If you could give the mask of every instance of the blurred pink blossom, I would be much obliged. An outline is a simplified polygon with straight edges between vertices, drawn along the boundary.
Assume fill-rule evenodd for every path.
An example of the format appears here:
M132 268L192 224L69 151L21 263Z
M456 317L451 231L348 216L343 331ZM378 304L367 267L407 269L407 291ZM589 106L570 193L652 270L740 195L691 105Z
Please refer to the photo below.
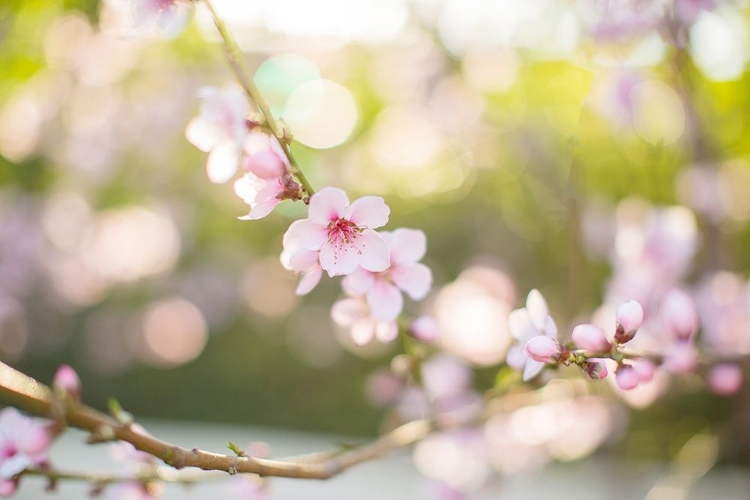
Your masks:
M249 110L249 103L243 91L237 86L232 85L221 89L213 87L206 87L200 90L199 95L203 101L199 116L189 122L186 131L187 140L204 152L209 153L207 164L207 173L210 180L215 183L224 183L233 178L238 168L245 138L248 132L246 120Z
M523 371L523 380L528 381L537 375L544 367L545 363L532 359L526 350L526 344L533 338L537 336L545 336L553 339L557 338L557 328L549 313L547 304L544 298L538 290L534 289L528 293L525 308L517 309L511 312L508 319L511 335L518 342L509 350L506 360L509 366Z
M665 349L663 365L667 371L677 374L684 374L693 371L697 365L698 361L698 353L696 348L692 342L686 341L679 341L670 345Z
M74 369L67 365L61 365L54 376L53 385L62 389L71 397L77 400L80 396L81 390L81 381Z
M336 324L349 330L352 339L356 345L365 345L375 339L385 343L393 342L398 335L398 325L393 321L381 321L374 318L366 302L361 298L351 298L351 297L334 302L331 311L331 317Z
M650 382L653 378L655 373L656 367L653 362L647 359L642 359L634 363L633 368L638 376L640 382L645 383Z
M390 251L390 266L382 272L371 272L360 266L342 280L343 287L350 296L365 296L374 317L382 321L394 321L402 311L403 303L402 291L415 300L424 299L432 284L432 273L428 267L418 262L426 252L426 237L421 230L401 228L391 232L380 232Z
M194 10L193 2L189 0L106 0L106 4L116 13L123 34L127 36L158 35L167 38L174 38L185 28L191 17Z
M423 315L414 320L411 325L411 332L416 339L426 342L433 342L437 340L439 336L439 326L435 318L429 315Z
M673 334L676 339L685 341L691 339L698 329L698 318L696 306L693 300L685 291L678 289L671 289L663 298L661 302L660 312L662 322L669 332Z
M721 395L730 395L736 393L741 388L743 381L743 376L741 368L734 364L725 363L714 366L708 374L708 387L714 392Z
M47 450L50 445L50 435L43 425L22 414L14 408L8 407L0 411L0 479L9 479L27 468L37 467L47 461Z
M387 223L390 211L382 198L373 196L362 197L351 203L343 190L336 188L326 187L313 195L310 200L308 213L309 218L296 221L290 226L284 236L284 249L292 255L300 250L319 250L320 265L331 276L350 274L359 266L369 271L376 272L384 271L390 264L390 251L384 238L373 230Z

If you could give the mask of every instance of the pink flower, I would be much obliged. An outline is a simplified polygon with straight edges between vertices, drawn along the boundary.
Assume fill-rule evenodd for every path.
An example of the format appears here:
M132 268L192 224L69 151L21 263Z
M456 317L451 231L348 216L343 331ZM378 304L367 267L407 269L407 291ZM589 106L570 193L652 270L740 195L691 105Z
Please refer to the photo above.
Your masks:
M81 387L81 382L77 374L73 368L67 365L63 365L58 368L53 381L53 385L61 389L70 397L76 399L80 399Z
M168 39L174 38L182 32L188 23L194 10L193 2L189 0L106 0L107 5L115 16L116 25L118 33L123 36L132 37L156 35Z
M630 300L619 305L616 310L616 326L615 341L619 344L623 344L633 339L637 331L640 327L643 321L643 310L640 304L634 300Z
M348 329L355 344L364 345L376 339L384 343L392 342L398 335L398 325L393 321L379 321L373 317L366 302L361 298L347 298L336 302L332 307L331 317L337 325Z
M607 340L605 333L600 327L589 324L575 326L572 334L572 338L577 347L591 353L600 353L609 352L612 347L611 343Z
M23 415L17 409L8 407L0 411L0 478L9 479L27 468L38 466L47 460L47 450L50 444L50 436L43 425Z
M319 259L321 267L331 276L351 274L359 266L369 271L376 272L384 271L390 265L390 252L387 244L383 237L373 230L387 223L390 211L382 198L373 196L362 197L350 204L348 197L342 189L327 187L313 195L310 200L308 214L310 218L294 221L284 236L284 249L292 254L302 250L319 250Z
M738 365L730 364L720 364L713 367L709 373L708 382L709 388L714 392L721 395L730 395L735 393L742 387L743 377L742 372Z
M428 292L432 284L432 273L428 267L418 262L426 252L426 237L422 231L413 229L398 229L392 232L380 232L390 251L390 266L382 272L372 272L361 267L346 276L341 285L350 296L365 296L374 316L383 321L394 321L401 312L403 305L402 291L415 300L421 300Z
M563 347L553 338L541 335L530 338L526 345L526 352L533 360L544 363L558 363L563 356L564 352Z
M671 289L662 299L660 308L661 318L664 325L678 340L688 340L694 335L698 328L698 317L695 304L690 296L684 291L677 289Z
M665 352L663 364L664 368L673 373L678 374L683 374L691 372L696 366L698 362L698 354L694 345L689 342L676 342L668 347Z
M717 6L717 0L674 0L674 13L676 18L684 24L687 25L693 24L698 18L703 11L709 11L714 10Z
M250 206L250 212L246 215L238 218L241 220L256 220L266 216L284 199L283 196L286 190L280 179L272 179L268 180L262 179L251 173L247 173L243 176L234 182L234 193Z
M638 386L640 379L639 375L633 367L629 365L620 365L617 369L615 375L616 382L619 388L623 390L631 390Z
M296 289L296 295L305 295L315 288L321 279L323 270L319 261L319 252L311 250L303 250L292 253L284 250L281 255L281 263L286 269L294 271L298 273L302 276Z
M245 139L243 147L247 155L243 163L244 168L248 171L263 179L276 179L281 177L288 172L290 166L288 160L277 139L261 132L251 132Z
M549 315L548 308L545 300L538 290L534 289L528 293L525 308L517 309L511 312L508 319L511 334L518 343L509 350L506 360L508 365L523 372L523 380L528 381L537 375L544 367L545 363L531 358L525 348L527 343L536 336L545 336L553 339L557 337L557 329L555 323Z
M186 131L187 140L203 151L209 153L207 164L207 173L210 180L215 183L224 183L233 178L238 168L245 138L247 134L246 118L249 110L249 103L243 91L238 86L230 86L222 89L208 87L201 89L199 95L203 100L200 115L189 122Z

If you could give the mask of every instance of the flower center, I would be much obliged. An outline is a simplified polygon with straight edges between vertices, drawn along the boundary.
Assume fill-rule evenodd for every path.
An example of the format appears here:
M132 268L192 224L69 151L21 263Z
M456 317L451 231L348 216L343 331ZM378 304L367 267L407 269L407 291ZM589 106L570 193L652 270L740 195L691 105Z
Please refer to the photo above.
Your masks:
M359 233L358 228L354 223L346 219L338 218L338 219L331 221L328 226L328 235L330 240L339 243L348 243L355 239Z
M5 459L11 458L15 456L18 452L18 451L15 445L11 443L6 444L0 451L0 458Z

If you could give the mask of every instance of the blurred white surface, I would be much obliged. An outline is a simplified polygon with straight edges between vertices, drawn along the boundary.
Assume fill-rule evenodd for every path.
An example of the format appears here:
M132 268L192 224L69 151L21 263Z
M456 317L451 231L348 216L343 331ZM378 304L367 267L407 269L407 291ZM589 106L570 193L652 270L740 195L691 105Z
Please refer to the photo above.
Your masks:
M653 487L666 471L666 466L655 464L630 464L608 460L591 459L576 463L552 465L539 472L495 481L476 499L525 500L539 499L620 500L640 499L663 500L681 499L744 500L750 497L750 475L747 470L735 468L718 468L711 471L693 486L687 494L674 487L652 492ZM360 465L328 481L273 479L270 484L271 499L339 500L382 500L432 499L427 482L416 470L408 453L401 450L381 459ZM252 441L262 441L270 444L275 458L334 449L337 442L359 442L363 440L307 434L300 432L218 425L147 421L143 424L151 433L163 439L189 448L196 447L217 452L225 452L228 439L242 446ZM110 458L109 445L86 446L84 433L71 429L52 447L51 458L57 468L73 471L120 471L122 466ZM39 478L25 478L15 499L24 500L68 500L89 498L90 486L81 483L61 482L53 495L44 493L45 481ZM231 500L223 480L189 487L168 484L164 492L164 499Z

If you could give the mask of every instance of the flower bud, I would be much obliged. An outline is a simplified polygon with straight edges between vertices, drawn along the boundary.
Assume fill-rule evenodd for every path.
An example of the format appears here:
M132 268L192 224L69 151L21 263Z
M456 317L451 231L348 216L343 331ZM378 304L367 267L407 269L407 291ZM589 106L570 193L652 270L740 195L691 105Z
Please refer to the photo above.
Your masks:
M679 340L689 340L698 329L698 318L695 304L689 295L683 291L678 289L673 289L668 292L662 300L660 310L662 322L667 329Z
M246 171L250 172L262 179L275 179L281 177L287 170L287 166L284 160L283 151L275 138L259 132L255 132L248 135L244 144L244 149L247 154L244 160L243 165Z
M572 338L577 347L591 353L602 353L611 351L612 345L606 338L605 332L598 326L587 324L575 326L572 334Z
M438 326L436 320L431 316L424 315L417 318L411 323L411 332L416 339L426 342L435 342L438 338Z
M631 390L637 387L640 381L640 377L632 365L619 365L616 371L615 378L618 387L623 390Z
M531 338L526 345L526 351L530 357L536 361L547 363L558 363L563 356L564 349L554 338L541 335Z
M653 362L647 359L641 359L633 365L633 368L637 374L641 383L646 383L651 381L655 373L656 367Z
M708 381L708 385L711 390L717 394L722 395L730 395L735 393L741 388L743 380L742 370L737 365L731 364L719 364L712 368L709 374Z
M600 360L592 360L587 361L583 368L583 371L585 375L594 380L597 380L606 378L608 374L608 371L604 362Z
M633 300L618 305L616 312L616 331L614 339L617 344L623 344L632 340L643 321L643 310L640 304Z
M67 396L77 400L80 399L81 387L81 383L77 374L73 368L67 365L61 365L58 369L53 380L53 386L57 387L63 390Z
M677 342L669 347L665 353L663 365L668 371L677 374L683 374L691 372L696 366L698 362L698 354L693 344L689 342Z

